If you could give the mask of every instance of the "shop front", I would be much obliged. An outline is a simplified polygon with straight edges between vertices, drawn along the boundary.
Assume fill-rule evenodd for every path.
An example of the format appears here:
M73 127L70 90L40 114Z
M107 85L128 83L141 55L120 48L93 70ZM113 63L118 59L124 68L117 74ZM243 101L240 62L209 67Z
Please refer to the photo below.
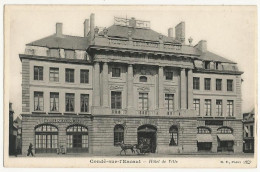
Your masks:
M217 133L217 139L218 143L217 152L234 152L234 143L235 137L233 135L233 130L231 128L227 127L222 127L217 130L218 135Z

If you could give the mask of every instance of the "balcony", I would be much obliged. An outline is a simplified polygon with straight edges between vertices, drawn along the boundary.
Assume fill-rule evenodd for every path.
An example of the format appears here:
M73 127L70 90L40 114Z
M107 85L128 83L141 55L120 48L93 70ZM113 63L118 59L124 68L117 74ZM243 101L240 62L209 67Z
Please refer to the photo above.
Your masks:
M138 115L145 116L158 116L158 111L156 110L136 110L136 114Z
M127 110L125 109L110 109L112 110L112 114L115 115L126 115L127 114Z

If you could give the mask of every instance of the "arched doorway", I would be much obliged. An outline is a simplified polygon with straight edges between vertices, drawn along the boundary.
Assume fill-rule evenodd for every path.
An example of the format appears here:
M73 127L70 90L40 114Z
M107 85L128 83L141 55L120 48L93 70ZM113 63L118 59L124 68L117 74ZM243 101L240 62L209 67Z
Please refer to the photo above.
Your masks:
M49 124L42 124L35 127L35 153L56 153L58 144L58 129L56 126Z
M157 128L155 126L149 125L143 125L139 127L137 131L138 132L137 136L138 134L138 145L143 144L148 146L148 150L144 151L147 153L155 153L156 151L156 138Z
M72 152L77 153L88 152L88 129L84 126L77 124L73 125L71 125L67 128L66 132L67 136L67 152Z

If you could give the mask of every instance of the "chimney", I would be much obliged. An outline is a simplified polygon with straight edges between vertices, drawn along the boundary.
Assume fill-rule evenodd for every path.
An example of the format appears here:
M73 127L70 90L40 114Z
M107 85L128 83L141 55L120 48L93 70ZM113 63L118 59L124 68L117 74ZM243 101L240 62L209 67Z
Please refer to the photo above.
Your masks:
M62 35L62 23L56 23L56 35L59 37L63 36Z
M185 44L185 22L182 22L178 24L175 28L175 38L183 44Z
M129 27L134 27L135 29L136 25L136 21L134 17L132 17L129 21Z
M87 37L89 30L89 19L85 19L84 24L84 37Z
M202 52L206 52L207 50L207 41L206 40L203 40L199 41L197 45L195 47L201 51Z
M173 35L173 28L169 28L168 31L168 37L171 37L172 39Z
M94 38L94 34L95 34L94 30L95 26L95 14L91 13L90 18L90 36L91 42Z

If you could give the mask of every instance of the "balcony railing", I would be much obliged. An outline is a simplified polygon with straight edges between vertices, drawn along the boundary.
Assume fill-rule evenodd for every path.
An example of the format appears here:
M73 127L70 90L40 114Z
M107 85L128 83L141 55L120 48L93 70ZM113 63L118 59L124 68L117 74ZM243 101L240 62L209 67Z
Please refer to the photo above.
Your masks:
M154 116L158 115L158 111L156 110L138 110L135 112L139 115L146 116Z

